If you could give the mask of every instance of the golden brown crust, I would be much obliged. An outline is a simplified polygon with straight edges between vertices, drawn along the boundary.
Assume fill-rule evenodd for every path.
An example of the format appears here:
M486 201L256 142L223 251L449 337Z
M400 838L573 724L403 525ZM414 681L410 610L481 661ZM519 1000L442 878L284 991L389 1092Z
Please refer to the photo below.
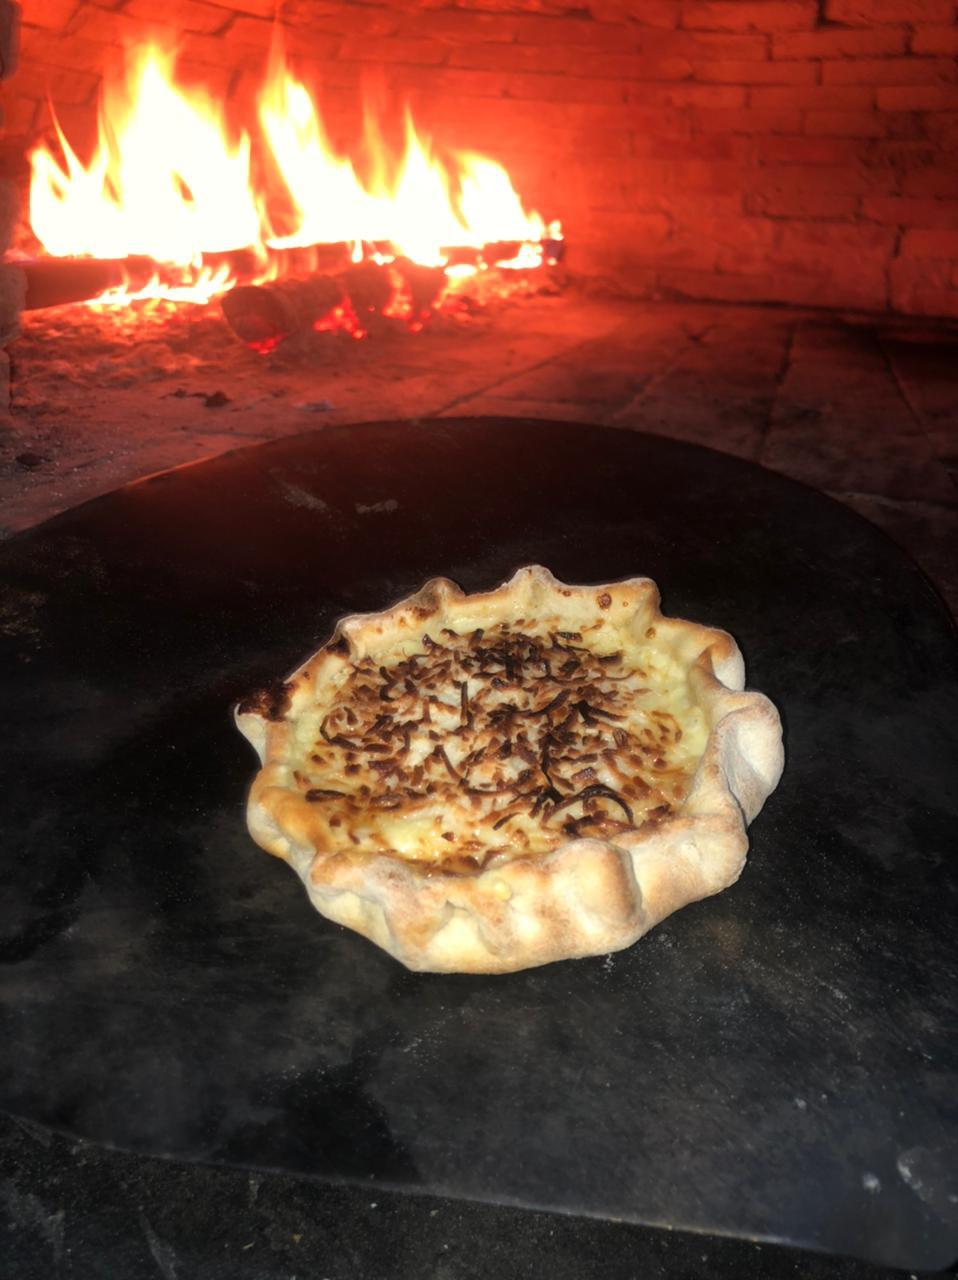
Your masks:
M747 848L745 829L779 781L783 763L780 720L772 704L759 693L744 693L744 665L734 640L723 632L661 615L656 584L642 578L598 586L567 586L539 566L530 566L493 592L468 597L447 579L432 579L422 590L383 613L343 618L330 641L277 688L242 702L235 712L237 725L255 747L263 764L248 797L248 823L256 842L295 867L319 912L367 936L412 969L435 971L508 972L556 960L610 952L629 945L673 910L727 887L739 876ZM369 655L446 626L456 631L547 615L560 617L572 632L604 620L660 652L684 671L691 699L704 716L709 733L685 798L668 817L631 826L619 822L610 838L572 838L538 855L499 857L469 875L439 857L432 865L373 850L356 850L330 825L323 806L307 801L297 769L303 749L296 730L331 684L340 683Z

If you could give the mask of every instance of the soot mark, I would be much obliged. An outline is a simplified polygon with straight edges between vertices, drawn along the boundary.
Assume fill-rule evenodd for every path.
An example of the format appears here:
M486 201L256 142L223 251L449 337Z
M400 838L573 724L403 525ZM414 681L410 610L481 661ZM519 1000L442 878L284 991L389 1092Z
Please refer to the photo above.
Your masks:
M248 1123L235 1132L220 1149L220 1158L241 1163L264 1164L347 1178L377 1178L405 1182L419 1182L418 1170L404 1145L393 1136L387 1115L372 1095L372 1081L380 1059L392 1035L387 1031L379 1030L360 1038L351 1061L332 1068L317 1064L298 1075L291 1083L287 1077L268 1077L257 1091L257 1105L273 1114L262 1124Z

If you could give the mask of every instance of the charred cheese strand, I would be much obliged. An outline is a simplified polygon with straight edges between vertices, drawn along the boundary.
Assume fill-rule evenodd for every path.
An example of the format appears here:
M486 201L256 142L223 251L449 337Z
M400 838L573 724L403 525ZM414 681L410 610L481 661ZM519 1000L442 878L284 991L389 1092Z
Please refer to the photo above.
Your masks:
M559 619L520 620L472 629L467 617L433 635L429 631L388 642L380 651L351 662L319 690L316 704L298 721L295 784L327 826L330 842L362 854L379 853L466 874L495 862L547 852L581 835L615 841L616 835L661 820L681 804L706 744L708 730L702 710L691 700L686 670L665 651L602 619L578 631L562 630Z

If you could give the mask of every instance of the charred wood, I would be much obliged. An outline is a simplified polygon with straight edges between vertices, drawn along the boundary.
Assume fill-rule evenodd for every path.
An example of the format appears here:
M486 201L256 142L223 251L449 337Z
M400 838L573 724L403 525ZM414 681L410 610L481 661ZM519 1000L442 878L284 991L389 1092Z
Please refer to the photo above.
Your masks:
M126 287L132 292L143 288L155 278L171 286L190 282L190 268L162 262L143 254L114 259L74 258L38 258L8 264L21 274L26 311L94 300L108 290ZM349 274L355 285L349 290L357 308L377 309L387 303L382 299L384 273L369 260L353 265L351 261L352 246L347 243L259 250L248 248L203 254L202 265L214 270L227 266L239 285L249 284L273 265L282 276L303 279L314 274ZM491 265L515 257L522 245L518 242L500 242L479 248L453 247L442 250L450 265ZM414 266L399 258L416 300L431 290L433 269ZM544 256L553 263L562 260L563 241L543 241ZM387 243L371 246L385 257L394 257L395 248Z
M40 258L11 263L22 276L24 293L24 310L35 310L94 300L107 291L124 287L134 292L145 287L155 278L168 285L189 283L191 268L162 262L144 254L115 259L75 258ZM270 265L280 268L284 274L334 273L349 268L351 247L344 243L268 250L264 253L248 248L203 254L201 266L215 270L226 267L240 283L247 283L263 275Z
M222 297L221 306L225 319L234 333L246 343L261 350L272 350L281 342L295 334L306 332L344 301L343 289L337 276L318 275L307 279L290 279L263 285L237 286Z

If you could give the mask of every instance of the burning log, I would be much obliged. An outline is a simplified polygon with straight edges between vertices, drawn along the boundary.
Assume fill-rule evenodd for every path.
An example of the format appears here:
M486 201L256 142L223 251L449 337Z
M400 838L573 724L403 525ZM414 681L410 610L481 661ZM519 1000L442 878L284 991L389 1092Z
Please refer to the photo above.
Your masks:
M282 342L310 331L339 309L350 316L355 329L367 327L375 316L419 321L439 297L447 280L443 267L426 267L401 257L389 262L362 261L337 274L323 274L260 285L238 286L223 296L221 306L226 321L239 338L262 353L273 351ZM330 327L351 327L334 323Z
M350 301L355 312L360 317L373 313L382 313L396 294L397 280L389 264L380 265L373 261L363 261L352 266L340 278L344 292Z
M144 289L154 278L171 285L188 284L192 269L159 261L143 254L118 259L64 258L29 259L10 264L20 272L24 285L24 310L38 310L74 303L92 302L106 291L125 287L132 292ZM314 272L330 273L343 270L350 264L350 246L345 243L260 251L250 248L202 254L202 266L214 271L224 268L239 282L248 282L263 274L270 265L280 267L284 273L305 275Z
M24 310L36 310L92 300L107 291L125 285L140 289L147 284L159 266L146 256L111 260L87 258L55 258L24 261L14 264L24 282Z
M91 302L109 290L125 287L133 293L145 287L155 278L175 286L189 282L190 268L164 263L142 254L117 259L63 258L31 259L9 264L22 274L25 311L38 310L74 303ZM352 245L345 243L257 251L251 248L203 254L202 266L215 270L226 267L239 284L249 284L272 265L284 276L304 279L314 273L333 274L351 270ZM513 259L521 250L521 242L499 242L479 248L451 247L441 251L450 265L492 264ZM422 273L434 271L402 260L402 272L413 293L415 310L425 309L438 293L438 289L418 306L418 298L431 290L434 276ZM357 309L368 304L375 309L382 292L382 272L354 277ZM564 242L559 240L542 241L543 257L551 263L562 260ZM385 243L371 246L385 257L394 257L395 247ZM356 265L361 272L373 264L365 262ZM413 276L418 284L412 287Z
M260 351L272 351L279 343L295 334L307 331L317 322L344 302L343 289L337 277L320 275L307 279L291 279L258 286L236 286L221 299L221 306L225 319L239 338Z
M426 314L438 299L447 281L444 267L427 267L404 258L396 260L395 267L400 273L407 291L413 319L418 319Z

